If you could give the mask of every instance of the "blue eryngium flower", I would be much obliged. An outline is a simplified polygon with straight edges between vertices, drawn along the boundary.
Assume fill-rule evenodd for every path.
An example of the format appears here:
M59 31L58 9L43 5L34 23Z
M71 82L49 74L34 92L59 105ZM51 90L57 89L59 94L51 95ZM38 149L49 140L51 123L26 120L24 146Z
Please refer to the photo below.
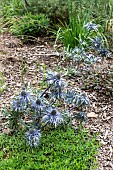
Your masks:
M28 105L32 99L29 93L28 92L23 90L20 94L20 95L15 98L12 103L12 107L14 111L20 111L18 112L25 110L28 106Z
M71 52L68 57L71 58L72 58L73 61L76 62L84 61L84 59L86 56L86 51L85 53L84 48L81 48L77 47L75 48L71 51Z
M17 112L20 112L24 110L25 108L21 101L20 102L20 98L15 98L17 99L13 100L12 105L12 109Z
M97 33L98 29L97 25L91 22L90 22L88 23L83 27L85 28L89 31L96 31Z
M101 49L102 45L102 41L101 37L96 37L92 39L91 40L91 46L94 50L98 50L97 51Z
M60 73L54 72L50 72L52 71L48 72L48 74L46 80L48 82L50 89L51 93L51 97L60 98L62 97L62 91L63 87L67 84L66 83L61 77Z
M25 134L27 138L27 143L32 147L38 147L38 146L40 142L41 135L40 130L34 129L30 129L30 130L25 133Z
M86 58L85 57L84 62L87 64L91 64L95 62L96 62L97 58L92 54L88 54Z
M30 92L28 92L24 90L20 93L19 98L20 96L20 100L23 104L24 103L28 104L32 99L29 93Z
M61 86L59 87L64 87L66 85L65 81L61 78L61 74L56 72L49 71L47 75L46 81L47 81L49 85L52 84L53 84L53 86L57 88L57 87Z
M35 113L44 111L45 107L45 105L42 101L41 98L37 98L34 102L33 100L32 103L31 107Z
M48 112L47 115L43 116L42 120L42 124L43 126L48 125L49 125L56 128L58 126L64 123L64 121L63 117L57 110L50 107L47 111Z

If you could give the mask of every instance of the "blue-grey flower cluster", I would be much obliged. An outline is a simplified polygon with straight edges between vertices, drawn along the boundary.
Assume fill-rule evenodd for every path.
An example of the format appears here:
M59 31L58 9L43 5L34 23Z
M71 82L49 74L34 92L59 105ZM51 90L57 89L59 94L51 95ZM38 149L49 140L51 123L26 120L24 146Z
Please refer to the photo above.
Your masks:
M49 71L47 75L46 81L47 81L50 87L51 95L51 97L60 98L61 98L62 94L62 90L66 85L66 83L63 78L62 78L60 73Z
M85 26L84 24L84 28L85 28L89 31L96 31L97 33L98 29L98 26L95 24L91 22L87 23Z
M38 94L37 99L35 95L30 95L30 93L26 90L22 90L22 91L19 96L17 96L13 101L12 106L13 112L11 113L15 113L16 123L20 123L28 129L29 129L25 134L27 139L27 143L32 147L38 147L40 142L41 135L41 131L47 128L55 128L65 126L69 123L71 122L72 118L69 110L60 113L54 106L54 103L57 99L62 97L61 103L63 99L68 103L73 105L78 108L81 107L81 108L87 105L89 105L89 100L85 93L81 94L73 90L72 91L68 90L65 94L65 89L62 88L66 86L66 82L62 79L60 74L55 72L48 72L46 80L49 84L47 88L42 94ZM54 101L49 98L50 103L47 101L44 95L47 91L56 98L55 101ZM82 120L85 120L85 116L83 117L80 113L79 118L80 120L80 115ZM25 120L23 114L28 112L27 117L25 114Z
M88 53L90 54L87 54L86 58L84 58L84 62L87 64L91 64L97 61L97 57L94 57L96 56L92 53Z
M58 126L63 124L64 123L64 119L62 115L58 112L59 111L55 109L50 107L49 109L48 107L47 114L42 118L42 122L41 120L43 126L47 126L45 125L51 126L56 128Z
M110 56L110 52L105 48L102 46L104 46L102 40L102 38L100 37L96 37L92 39L91 40L91 45L92 49L96 50L98 53L96 54L98 54L97 58L98 56L102 58L105 57L109 57Z
M84 62L84 64L92 64L96 62L105 57L109 57L110 56L110 52L105 48L104 47L104 41L102 37L103 36L98 36L90 38L90 31L95 30L97 32L98 30L96 24L94 24L90 22L90 23L87 24L83 27L86 28L89 30L89 34L88 34L86 39L84 41L83 39L83 43L87 38L88 43L85 44L85 48L82 44L80 46L76 47L70 51L70 53L68 55L69 58L73 60L72 61L78 64L79 65Z
M25 110L28 106L28 104L32 101L32 97L30 96L29 92L28 92L24 90L20 93L20 95L15 98L12 103L12 108L14 111L18 111L19 112Z
M102 47L102 39L99 35L99 37L97 36L91 39L91 47L95 50L99 51Z
M46 107L44 103L43 103L41 98L39 96L37 99L32 101L31 107L34 112L34 113L43 112L44 111Z
M52 84L56 87L61 86L59 87L64 87L66 84L65 80L62 78L60 73L49 71L46 79L48 83L48 84Z
M38 147L40 142L41 135L40 130L34 129L30 129L30 130L25 133L25 134L27 138L27 143L32 147Z

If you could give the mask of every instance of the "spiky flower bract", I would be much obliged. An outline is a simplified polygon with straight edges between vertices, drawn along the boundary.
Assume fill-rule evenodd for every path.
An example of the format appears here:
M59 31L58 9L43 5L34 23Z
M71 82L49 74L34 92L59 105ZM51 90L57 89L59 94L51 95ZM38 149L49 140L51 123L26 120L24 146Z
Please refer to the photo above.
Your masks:
M42 119L42 124L43 126L48 125L56 128L58 126L64 123L64 121L63 116L58 112L59 111L55 109L50 107L47 111L47 113Z
M38 147L40 142L41 135L40 130L34 129L30 129L30 130L25 133L25 134L27 138L27 143L32 147Z
M35 113L44 111L45 107L45 104L43 103L41 98L38 98L34 101L33 99L31 107Z
M91 53L87 55L87 56L84 60L85 63L87 64L91 64L96 62L97 58Z
M70 52L69 57L70 58L75 62L80 62L84 61L84 59L86 56L86 51L85 53L84 48L81 48L77 47L75 48Z
M63 78L62 78L60 73L49 71L47 75L46 81L48 82L50 89L51 93L51 97L60 98L61 98L62 94L62 91L64 87L65 85L66 87L66 83Z
M91 22L87 23L84 27L85 28L89 31L96 31L97 33L98 29L98 26L95 24Z
M12 109L17 112L19 112L24 111L22 110L26 108L23 106L21 100L20 102L20 98L17 98L13 100L12 105Z
M24 90L20 93L20 95L15 98L12 103L12 107L14 111L22 111L26 109L27 109L29 103L32 101L32 97L30 96L29 92L28 92Z
M46 82L47 80L48 84L52 84L56 87L61 86L59 87L63 87L67 84L66 83L62 78L60 73L49 71L47 75Z
M20 100L23 104L24 103L28 104L32 99L29 93L30 92L28 92L24 90L20 93L19 98L20 96Z

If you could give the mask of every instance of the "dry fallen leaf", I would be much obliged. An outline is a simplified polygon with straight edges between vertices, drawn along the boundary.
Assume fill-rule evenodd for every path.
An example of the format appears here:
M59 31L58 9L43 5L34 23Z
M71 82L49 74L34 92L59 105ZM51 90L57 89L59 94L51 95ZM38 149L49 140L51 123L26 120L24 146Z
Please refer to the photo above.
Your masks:
M87 114L87 117L90 118L97 118L98 116L99 115L94 113L96 112L91 112Z

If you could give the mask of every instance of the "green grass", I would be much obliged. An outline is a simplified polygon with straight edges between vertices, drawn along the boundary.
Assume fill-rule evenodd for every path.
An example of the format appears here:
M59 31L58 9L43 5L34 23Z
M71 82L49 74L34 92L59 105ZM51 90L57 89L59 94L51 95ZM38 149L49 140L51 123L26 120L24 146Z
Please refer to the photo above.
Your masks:
M99 144L95 136L91 137L88 132L81 130L77 132L76 132L72 129L66 129L68 130L63 130L57 129L53 131L53 130L49 132L45 132L42 136L41 142L39 147L37 148L31 148L26 145L26 141L21 132L12 136L10 135L0 135L0 169L3 170L57 170L92 170L96 169L96 161L95 156L97 153L97 149L99 146Z

